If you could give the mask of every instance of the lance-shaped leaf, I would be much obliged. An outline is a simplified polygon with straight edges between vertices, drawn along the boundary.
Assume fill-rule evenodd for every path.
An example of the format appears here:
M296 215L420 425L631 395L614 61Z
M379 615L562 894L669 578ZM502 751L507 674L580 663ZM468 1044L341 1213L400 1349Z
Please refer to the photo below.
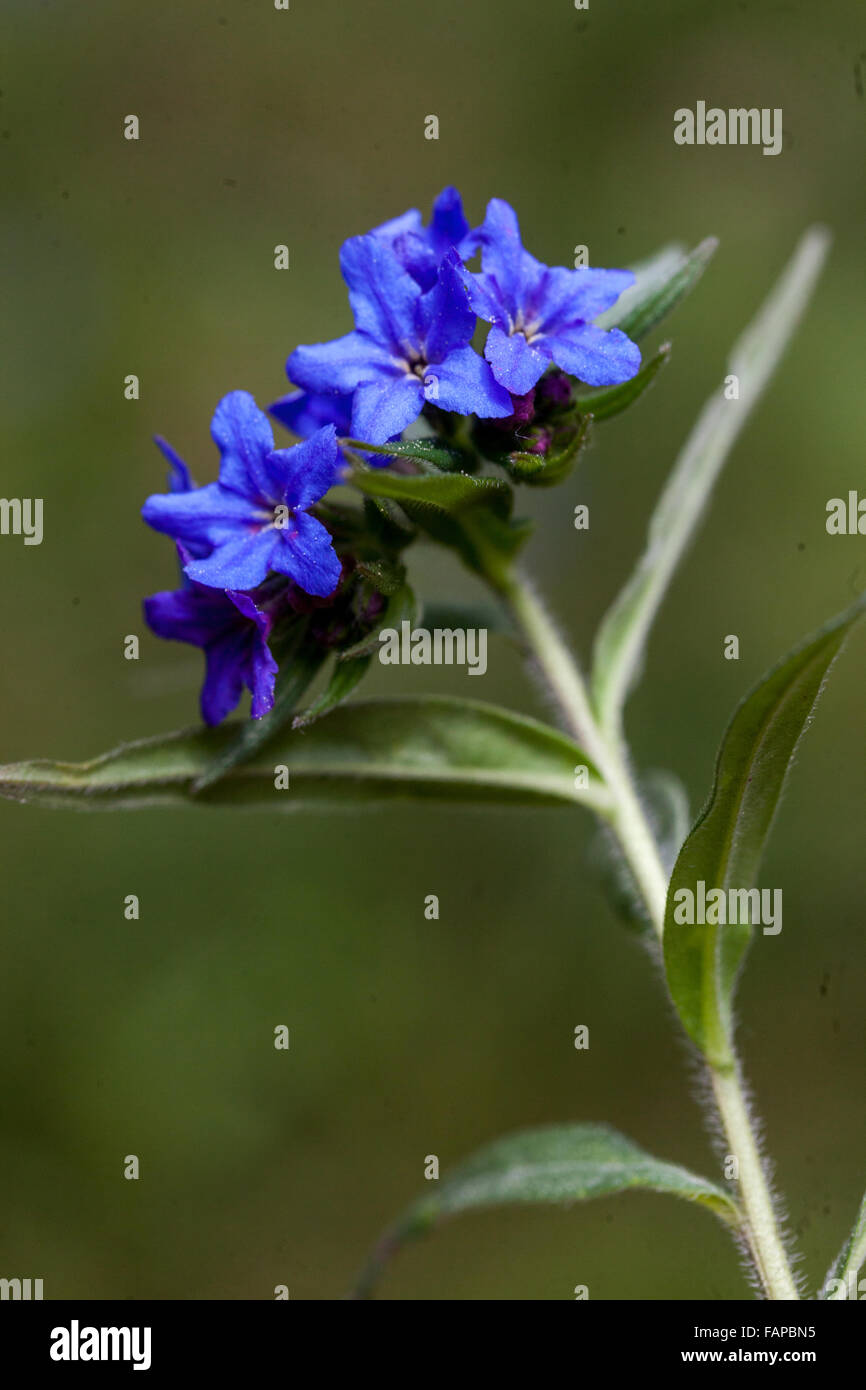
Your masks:
M646 549L633 574L604 619L595 640L591 694L601 722L610 730L619 730L623 705L641 670L649 632L676 569L693 536L728 453L765 388L809 300L827 253L828 237L822 229L812 229L803 239L767 301L733 349L727 371L738 379L738 399L728 399L723 386L708 400L681 453L651 519Z
M616 1130L599 1124L569 1124L534 1129L506 1136L482 1148L410 1207L380 1241L358 1283L355 1296L367 1298L390 1256L408 1241L427 1233L444 1218L472 1210L512 1204L564 1204L638 1189L677 1196L704 1206L731 1227L740 1225L740 1212L733 1198L720 1187L676 1164L655 1158Z
M709 236L688 254L678 246L668 246L647 261L634 267L635 283L621 295L614 306L599 317L596 323L604 329L618 327L636 341L656 326L697 283L718 246L718 239Z
M687 1032L712 1064L722 1070L732 1067L732 1000L737 973L751 937L754 903L747 895L754 887L763 852L791 762L830 668L853 624L862 616L866 603L865 595L775 667L740 704L722 741L711 797L679 853L669 885L664 930L664 960L669 989ZM724 910L717 897L703 914L721 919L714 923L686 922L690 904L718 889L726 896Z
M425 463L447 472L460 470L475 464L475 456L460 447L439 440L433 441L422 439L407 441L397 441L382 445L373 445L357 440L349 438L340 441L343 446L365 453L412 460Z
M602 388L577 397L577 405L581 412L592 415L594 422L609 418L623 411L642 395L651 384L660 370L671 357L671 345L665 342L629 381L614 386Z
M404 620L414 624L417 613L417 605L414 593L409 585L404 584L387 596L383 610L375 625L360 639L352 645L340 651L337 658L338 663L353 662L356 658L370 656L379 646L380 633L389 628L398 628Z
M510 514L512 503L512 491L503 480L487 477L478 477L462 473L429 473L410 475L396 473L390 470L357 467L348 479L363 492L373 497L391 499L401 503L405 502L433 506L449 513L456 513L479 506L488 507L497 515L504 518Z
M293 716L292 727L296 729L307 727L342 704L354 691L366 673L372 659L370 654L356 656L348 660L336 660L324 688L308 707Z
M866 1262L866 1195L863 1196L854 1226L839 1255L830 1270L819 1294L819 1298L831 1301L838 1301L850 1299L860 1300L862 1296L859 1290L859 1272Z
M610 801L588 758L570 738L539 722L480 702L446 697L370 700L342 706L304 731L281 731L249 761L233 766L226 776L196 795L195 788L215 759L235 742L240 724L236 721L211 730L197 729L126 745L90 762L78 764L43 760L0 766L0 796L40 806L88 809L132 809L159 804L263 807L272 810L293 810L319 804L336 807L409 798L473 804L584 805L606 814ZM289 787L275 786L275 767L289 769ZM574 771L582 765L589 769L588 786L582 786Z

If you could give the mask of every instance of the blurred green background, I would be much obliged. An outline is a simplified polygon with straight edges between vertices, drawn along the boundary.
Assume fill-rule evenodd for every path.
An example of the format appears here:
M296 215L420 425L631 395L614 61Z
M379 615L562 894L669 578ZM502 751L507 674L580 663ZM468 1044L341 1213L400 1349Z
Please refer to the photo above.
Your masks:
M336 260L341 241L457 183L476 222L494 194L517 206L527 247L547 262L570 264L578 242L598 265L626 265L671 240L719 234L722 246L702 285L669 322L674 359L652 394L600 432L580 474L553 493L526 497L539 525L527 559L581 652L641 547L649 509L702 401L723 375L725 354L810 222L828 222L836 238L830 264L799 336L729 463L712 510L663 610L628 722L640 766L674 768L701 805L721 731L737 699L771 662L866 585L866 540L825 534L825 502L864 485L863 288L866 33L861 4L596 0L582 13L567 0L441 0L437 5L299 0L280 13L266 0L18 4L7 4L2 108L4 317L3 494L45 498L45 543L0 538L3 663L0 758L92 756L119 742L194 722L200 654L142 632L141 596L174 583L172 547L139 522L139 504L165 477L151 434L164 433L204 482L216 475L209 416L222 393L244 386L264 404L286 389L282 363L293 346L346 332L351 323ZM661 1155L713 1171L694 1074L655 971L612 914L586 860L594 827L581 813L410 809L279 817L171 810L88 816L0 805L4 897L0 1008L0 1275L44 1278L46 1297L269 1298L280 1283L296 1298L340 1297L379 1230L420 1188L425 1154L447 1166L499 1132L544 1121L606 1119ZM799 760L760 881L784 888L784 932L757 940L741 993L743 1051L811 1283L817 1283L850 1224L864 1181L863 634L841 660ZM736 1254L710 1217L659 1197L632 1195L566 1210L522 1210L464 1218L398 1259L381 1291L389 1299L568 1299L579 1282L596 1298L747 1297ZM676 147L672 112L696 103L784 108L784 149ZM546 707L513 653L495 644L483 696L540 714ZM377 669L366 690L480 692L462 671ZM439 554L415 552L421 592L465 594L471 582ZM124 634L143 634L139 663L122 659ZM573 531L575 502L591 505L590 532ZM289 244L291 271L273 270L274 244ZM291 1027L291 1051L273 1051L275 1024ZM722 659L725 634L740 635L740 662ZM140 921L123 920L125 894L141 896ZM440 921L423 919L425 894L441 896ZM575 1024L590 1026L590 1051L573 1050ZM127 113L140 116L140 141L121 138ZM121 1177L126 1153L142 1162L137 1184ZM123 378L140 375L141 400L124 400ZM429 113L440 116L439 142L422 137Z

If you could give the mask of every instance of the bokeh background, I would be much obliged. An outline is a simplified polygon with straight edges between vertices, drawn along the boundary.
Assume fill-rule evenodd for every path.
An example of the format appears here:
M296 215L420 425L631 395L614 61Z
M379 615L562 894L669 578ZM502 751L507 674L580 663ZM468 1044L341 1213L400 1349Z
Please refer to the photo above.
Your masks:
M341 241L457 183L475 220L493 194L517 206L528 248L547 262L570 264L575 243L587 243L594 264L627 265L667 242L718 234L722 247L701 286L668 323L674 358L652 394L602 430L578 477L526 503L539 525L527 559L581 652L641 547L649 509L703 399L723 376L725 354L810 222L829 223L836 242L818 294L778 376L732 456L707 520L662 612L628 723L639 765L675 769L700 807L721 732L734 703L771 662L866 585L866 540L825 534L826 500L864 486L863 288L866 29L858 0L788 3L596 0L582 13L567 0L364 1L183 0L6 4L2 108L4 320L2 493L45 498L44 544L0 538L3 667L0 757L90 757L122 741L195 722L200 655L143 633L140 597L174 582L172 546L140 523L139 504L165 477L151 434L166 434L204 481L216 474L208 420L222 393L243 386L265 403L284 391L287 352L350 327L337 261ZM412 809L275 817L202 810L80 815L1 805L3 920L0 977L0 1275L44 1278L46 1297L268 1299L280 1283L297 1299L340 1297L380 1228L421 1188L425 1154L447 1166L501 1131L545 1121L606 1119L660 1155L714 1171L694 1075L653 968L610 909L587 860L594 827L581 813ZM865 1180L863 635L839 662L779 817L761 882L784 888L784 932L757 940L741 993L742 1047L810 1280L817 1284L850 1223ZM522 1210L465 1217L399 1257L381 1291L389 1299L568 1299L579 1282L596 1298L747 1297L736 1255L709 1216L656 1196L630 1195L566 1210ZM784 108L784 149L676 147L672 112L696 103ZM483 696L542 715L546 707L510 649L494 644ZM480 692L461 671L378 669L366 690ZM415 576L423 594L467 594L471 581L439 554L417 552ZM124 634L143 634L139 663L122 659ZM591 531L573 531L575 502L591 504ZM273 1051L274 1024L291 1027L291 1052ZM274 244L290 245L291 270L273 270ZM725 634L740 635L740 661L722 659ZM124 921L123 897L140 895L141 920ZM142 122L137 144L121 138L126 113ZM122 1179L126 1153L141 1158L140 1181ZM590 1026L590 1051L573 1050L575 1024ZM140 375L141 400L124 400L123 378ZM423 897L436 892L442 918L424 920ZM439 142L423 139L429 113L440 117Z

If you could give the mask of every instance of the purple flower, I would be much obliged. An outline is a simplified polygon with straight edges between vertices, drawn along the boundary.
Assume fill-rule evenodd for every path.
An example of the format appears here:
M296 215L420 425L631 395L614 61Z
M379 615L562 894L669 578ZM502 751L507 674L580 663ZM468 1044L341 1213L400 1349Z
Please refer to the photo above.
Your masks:
M291 380L310 393L352 393L352 433L358 438L379 445L396 437L417 418L428 399L444 410L484 417L504 417L512 412L510 396L495 380L489 366L469 346L476 322L459 275L462 268L459 255L453 248L445 255L432 288L423 293L386 240L375 234L348 239L341 251L341 264L357 329L333 342L298 347L288 360L287 370Z
M144 599L145 618L152 630L161 637L190 643L204 648L206 673L200 699L202 716L208 725L218 724L238 703L245 685L252 692L251 717L260 718L273 707L277 665L267 644L272 621L270 615L258 607L253 596L231 590L223 592L194 582L181 590L160 592ZM192 557L182 554L184 561Z
M210 432L221 453L219 481L190 491L151 496L141 510L146 523L184 543L191 553L184 570L191 579L213 588L247 590L257 587L271 570L288 576L309 594L326 597L335 590L341 570L328 530L307 510L332 486L339 456L334 425L326 426L301 443L287 449L275 449L270 423L248 392L234 391L223 398L215 412Z
M461 196L456 188L448 186L434 201L430 226L423 227L420 211L414 209L374 229L372 234L386 242L402 264L424 291L430 290L436 281L439 266L449 250L455 248L463 261L467 260L478 248L477 233L471 231L463 211Z
M553 363L590 386L599 386L627 381L637 373L641 360L639 348L619 329L603 330L592 322L613 304L635 278L630 271L543 266L522 247L517 216L508 204L496 198L489 203L486 218L477 235L482 248L482 273L461 272L473 312L492 325L483 350L497 381L516 395L525 395Z

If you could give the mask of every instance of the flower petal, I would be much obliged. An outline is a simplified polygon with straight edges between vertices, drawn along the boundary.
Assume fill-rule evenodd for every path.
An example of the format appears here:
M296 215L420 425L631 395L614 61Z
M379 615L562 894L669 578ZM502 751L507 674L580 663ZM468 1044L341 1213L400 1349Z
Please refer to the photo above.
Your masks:
M254 624L259 634L264 637L268 637L272 624L272 620L269 614L259 608L251 594L235 590L225 590L225 597L239 615Z
M170 492L179 493L191 491L195 485L186 464L169 444L162 437L157 435L153 439L169 464L169 473L167 477L167 482Z
M270 711L274 704L275 692L275 681L278 670L278 665L266 643L255 640L252 645L252 651L247 678L247 683L251 693L251 701L250 714L253 719L261 718Z
M428 397L442 409L463 414L474 413L482 418L505 418L512 413L513 407L509 391L496 381L489 364L468 345L451 353L443 362L430 367L424 382ZM437 383L437 394L432 394L426 384L434 376Z
M309 595L328 598L335 590L341 577L342 565L334 550L331 535L319 520L304 512L298 512L293 516L291 528L276 533L280 539L271 558L272 567L292 579Z
M379 237L369 235L351 238L342 245L340 260L342 273L349 289L349 298L357 328L397 356L403 356L416 345L415 322L415 307L421 289L401 264L393 249Z
M231 625L236 615L219 590L208 591L191 587L179 590L158 592L146 598L143 605L146 622L153 632L164 639L180 641L199 646L205 646Z
M421 233L407 233L393 240L392 247L399 261L412 277L423 294L434 286L437 278L438 262L435 252Z
M212 726L221 722L237 705L241 697L244 685L244 673L248 663L249 634L241 628L230 630L223 640L215 642L206 649L206 673L200 696L200 706L203 718L207 724Z
M494 278L481 274L470 272L464 267L460 274L472 311L480 318L488 323L495 324L507 330L511 327L512 315L509 306L505 301Z
M476 316L470 306L463 278L463 271L458 252L452 248L441 262L435 286L419 299L417 315L419 334L424 344L426 361L431 364L440 362L451 352L469 344L475 330Z
M318 394L332 393L351 394L359 382L373 380L393 370L392 353L367 335L354 331L340 338L323 343L299 346L289 357L286 366L287 373L291 381L311 392Z
M248 649L244 672L244 680L251 692L251 718L259 719L272 708L274 702L275 680L279 667L266 641L272 625L271 617L258 608L250 595L230 590L225 594L241 615L256 626L248 628Z
M267 468L278 498L292 508L305 509L325 494L333 483L339 459L335 425L331 424L320 429L308 439L286 449L274 450L268 457Z
M186 574L196 582L213 588L248 590L254 588L263 581L271 567L271 555L276 547L280 532L271 527L251 533L247 533L218 546L209 557L195 560L186 566Z
M352 433L356 438L372 444L383 444L397 436L419 416L424 403L424 388L419 378L406 372L401 375L359 385L355 393L353 404Z
M297 390L277 400L268 407L268 412L294 434L302 438L308 437L325 424L334 424L339 433L346 434L350 430L351 414L351 395L332 392L320 394Z
M211 435L221 453L220 484L242 497L257 498L265 496L266 473L263 466L265 457L274 447L273 431L266 415L259 408L250 392L236 390L224 396L217 406L211 425Z
M253 503L217 483L212 483L185 493L155 494L148 498L142 508L143 519L154 529L197 548L203 543L216 545L237 534L239 528L256 525L256 509Z
M422 217L419 209L411 209L405 213L387 221L374 228L370 234L379 237L388 242L392 242L398 237L407 233L422 231Z
M523 279L523 250L517 216L512 207L502 199L492 199L488 204L485 220L476 235L482 246L482 267L485 274L494 277L504 301L512 307L520 302Z
M641 355L639 348L619 329L603 330L593 325L586 324L564 330L558 334L547 338L545 342L555 363L569 373L592 387L616 384L632 379L640 367Z
M561 267L539 267L540 272L535 278L535 282L525 297L525 318L527 322L540 321L547 333L555 333L561 328L579 321L591 322L615 303L620 296L634 281L633 273L626 270L608 270L585 267L572 270Z
M507 334L499 326L493 326L487 336L484 352L497 381L509 391L518 396L525 395L538 381L550 364L551 354L543 345L530 345L522 333Z
M432 249L441 258L452 247L458 247L470 230L468 222L464 214L461 195L455 187L449 185L439 194L434 202L428 236Z

